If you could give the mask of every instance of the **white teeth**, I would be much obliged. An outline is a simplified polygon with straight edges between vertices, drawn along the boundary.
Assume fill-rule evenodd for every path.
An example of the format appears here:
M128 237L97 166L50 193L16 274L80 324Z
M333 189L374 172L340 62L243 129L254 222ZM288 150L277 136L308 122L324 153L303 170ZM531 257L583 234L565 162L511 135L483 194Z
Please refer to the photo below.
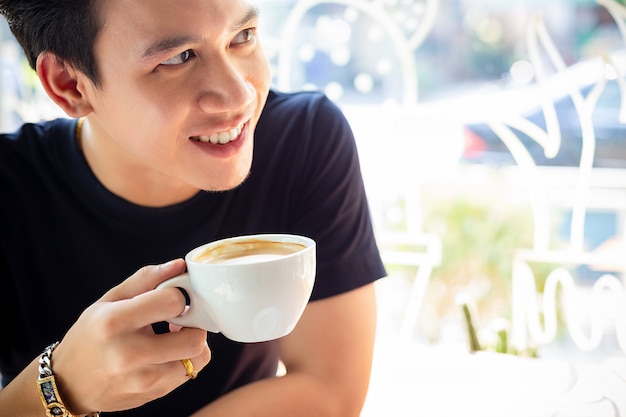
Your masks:
M202 142L216 144L226 144L237 139L242 131L243 124L231 129L232 130L216 133L214 133L209 136L204 135L196 137L197 140Z
M222 132L220 133L219 134L219 143L221 144L225 144L231 141L229 132Z

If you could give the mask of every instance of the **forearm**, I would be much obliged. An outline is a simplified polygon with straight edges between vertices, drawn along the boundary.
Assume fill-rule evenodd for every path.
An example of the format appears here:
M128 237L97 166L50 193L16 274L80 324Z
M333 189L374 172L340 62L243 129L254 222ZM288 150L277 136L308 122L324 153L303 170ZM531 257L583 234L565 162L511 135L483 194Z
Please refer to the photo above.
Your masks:
M301 417L314 416L319 417L326 416L355 417L359 416L364 399L348 404L340 395L338 390L312 376L294 373L279 377L268 379L247 385L224 396L197 412L194 417L227 417L235 416L258 417Z
M39 417L45 414L45 411L37 390L38 366L38 360L34 360L14 380L0 391L0 417L27 417L31 416L35 417Z
M309 416L324 417L359 417L366 396L371 370L376 317L374 285L369 285L341 295L310 303L293 332L279 341L281 357L287 372L285 376L267 379L244 386L218 399L198 412L194 417L282 417L305 417Z

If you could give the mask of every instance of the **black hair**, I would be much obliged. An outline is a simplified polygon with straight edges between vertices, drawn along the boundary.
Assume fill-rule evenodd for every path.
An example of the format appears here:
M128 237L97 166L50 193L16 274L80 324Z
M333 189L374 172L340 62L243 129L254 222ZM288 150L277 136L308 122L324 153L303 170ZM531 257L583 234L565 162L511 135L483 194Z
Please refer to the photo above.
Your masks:
M23 49L31 67L35 69L38 56L43 52L50 52L67 65L85 74L96 86L100 86L100 78L97 64L93 51L93 47L99 32L102 27L95 0L0 0L0 14L5 17L12 32Z

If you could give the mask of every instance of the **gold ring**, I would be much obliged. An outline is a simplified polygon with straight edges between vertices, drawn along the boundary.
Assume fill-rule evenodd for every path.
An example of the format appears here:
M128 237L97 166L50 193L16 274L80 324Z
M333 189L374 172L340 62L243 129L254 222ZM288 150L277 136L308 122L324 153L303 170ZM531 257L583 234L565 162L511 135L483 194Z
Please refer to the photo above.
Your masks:
M193 364L190 359L183 359L181 361L184 366L187 373L187 377L194 379L197 377L197 373L194 368Z

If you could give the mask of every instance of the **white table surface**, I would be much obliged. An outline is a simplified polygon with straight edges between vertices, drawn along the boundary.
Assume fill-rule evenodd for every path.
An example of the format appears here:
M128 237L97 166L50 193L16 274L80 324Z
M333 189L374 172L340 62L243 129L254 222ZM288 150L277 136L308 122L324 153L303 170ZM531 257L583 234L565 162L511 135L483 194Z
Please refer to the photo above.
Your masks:
M394 343L377 343L370 391L361 417L432 417L436 416L469 417L626 417L626 356L608 357L598 362L578 362L570 360L535 359L483 352L472 354L459 350Z

